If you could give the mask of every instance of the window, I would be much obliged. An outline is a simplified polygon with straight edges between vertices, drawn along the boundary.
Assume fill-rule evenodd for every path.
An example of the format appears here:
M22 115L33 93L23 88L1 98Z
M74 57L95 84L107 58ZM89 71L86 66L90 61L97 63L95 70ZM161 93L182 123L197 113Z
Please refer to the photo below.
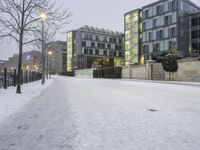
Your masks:
M84 39L88 39L88 34L84 34Z
M84 50L84 54L88 54L88 49L85 48Z
M153 52L159 52L160 50L160 45L161 44L157 43L153 45Z
M197 25L200 25L200 17L198 18L199 22L198 20L199 24Z
M96 35L96 40L99 41L99 37L100 36Z
M120 44L122 43L122 39L120 39L118 40Z
M163 30L159 30L161 31L157 31L156 38L158 40L159 40L163 39L164 35L163 34Z
M97 46L99 48L101 48L101 43L98 43Z
M92 34L89 34L89 40L92 40L93 37Z
M89 52L90 55L93 55L93 49L90 49Z
M143 30L146 30L147 29L146 24L148 23L144 22L143 23Z
M102 43L101 47L102 45L102 48L105 48L105 43Z
M168 7L170 12L171 11L172 11L176 9L176 1L174 0L170 2L169 3Z
M144 19L148 18L149 16L149 10L145 10L143 13Z
M122 50L122 46L120 44L119 46L119 50Z
M103 40L105 42L107 42L107 37L104 37Z
M149 51L149 46L148 45L144 45L143 48L143 54L150 52Z
M95 50L95 55L99 55L99 50Z
M172 15L168 15L170 16L165 16L165 24L168 25L172 23Z
M115 50L118 50L119 49L118 45L115 45Z
M117 39L115 38L113 38L113 42L116 43L117 43Z
M113 41L113 39L111 38L109 38L109 42L112 43Z
M117 56L117 53L115 52L112 53L114 54L112 55Z
M193 18L192 21L192 27L198 26L198 18Z
M86 47L86 41L82 41L82 46L85 47Z
M169 50L177 48L176 47L176 42L174 41L169 41Z
M104 57L105 56L107 55L107 51L105 49L103 52Z
M157 13L158 15L164 13L164 6L163 5L159 5L158 7L157 5Z
M95 46L95 43L93 42L92 41L91 45L94 49Z
M198 38L200 38L200 30L196 31L198 32Z
M194 50L198 50L199 48L198 47L198 43L192 43L192 49Z
M149 32L149 41L153 40L152 39L152 32Z
M154 19L153 22L153 26L156 27L158 26L157 21L157 19Z
M121 51L120 53L119 51L118 56L121 57L122 55Z
M169 28L168 32L169 30L169 37L171 38L172 37L176 37L176 27L172 27L174 28Z
M109 51L109 56L113 56L113 52L111 51Z
M176 35L176 28L174 28L176 27L172 28L172 37L175 37Z
M107 48L110 49L111 49L111 44L107 44Z
M174 0L170 3L172 3L172 10L175 10L176 8L176 1Z
M198 31L192 31L192 39L197 39L198 37Z

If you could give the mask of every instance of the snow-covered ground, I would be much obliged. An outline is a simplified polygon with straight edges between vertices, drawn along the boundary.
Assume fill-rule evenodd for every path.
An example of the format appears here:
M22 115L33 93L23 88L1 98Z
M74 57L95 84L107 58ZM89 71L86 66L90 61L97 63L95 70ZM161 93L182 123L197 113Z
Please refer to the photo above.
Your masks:
M42 95L38 96L34 101L24 108L22 112L0 125L0 149L23 150L99 150L199 150L200 144L200 86L158 83L139 81L134 81L94 79L88 79L61 77L55 77L51 86L45 90Z
M71 105L73 113L73 117L79 133L75 141L78 150L158 150L199 150L200 144L200 87L157 83L146 82L136 81L138 82L130 81L110 80L66 79L68 99Z
M23 84L21 88L22 88L22 94L16 94L16 88L14 87L10 87L7 89L0 89L0 122L2 121L11 115L17 112L31 100L35 97L39 96L47 87L51 85L52 81L53 80L48 80L44 86L41 85L41 81L38 81L27 84Z

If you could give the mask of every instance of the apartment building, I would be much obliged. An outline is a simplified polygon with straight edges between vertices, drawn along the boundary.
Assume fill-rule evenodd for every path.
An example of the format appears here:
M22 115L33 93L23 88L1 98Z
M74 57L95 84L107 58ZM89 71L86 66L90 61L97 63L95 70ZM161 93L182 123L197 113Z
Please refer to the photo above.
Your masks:
M22 56L22 69L24 70L37 71L41 71L41 52L37 51L30 51L28 52L24 52ZM3 62L2 67L3 68L7 68L9 70L17 69L18 67L19 55L17 54L15 54L7 60Z
M66 74L67 70L67 56L66 47L67 43L63 41L54 41L56 42L52 42L48 43L47 50L46 48L47 56L46 67L47 67L50 73L57 74Z
M106 30L87 26L84 26L76 30L70 31L67 34L67 71L70 72L74 70L75 69L86 69L90 68L107 67L111 67L124 64L124 59L123 43L124 37L123 33Z
M189 38L190 36L189 48L191 56L196 56L198 55L199 57L200 53L200 12L198 13L196 13L189 16L189 21L190 25L189 30Z
M181 27L180 17L185 15L186 14L191 14L197 12L200 8L195 4L189 0L161 0L154 3L147 5L142 8L142 15L143 13L142 22L142 56L143 54L146 61L150 55L157 54L159 55L163 52L167 52L171 51L183 57L189 56L188 55L188 50L184 47L187 47L184 45L188 43L184 37L184 32L185 28Z
M182 57L186 57L189 56L189 51L188 47L189 43L189 35L187 38L185 34L190 26L187 27L185 21L181 18L186 15L195 13L199 11L200 9L196 4L189 0L160 0L153 3L147 5L135 11L141 11L142 15L141 16L141 24L140 36L137 37L142 36L141 44L138 52L140 60L138 62L142 62L150 59L152 55L160 55L163 53L173 52ZM125 62L129 61L130 58L125 57ZM125 20L125 35L126 33L126 29L127 23ZM138 44L138 38L133 41ZM125 50L127 50L129 45L125 45ZM135 26L134 24L131 29L134 30ZM130 35L134 38L135 34ZM133 57L131 61L135 62ZM137 30L138 25L137 23L136 28ZM138 50L134 48L136 51ZM126 20L126 14L125 17ZM126 41L126 35L125 38ZM134 47L134 45L131 46Z
M141 59L140 56L140 50L142 45L141 41L142 35L141 37L142 27L142 18L141 9L137 9L130 12L127 12L124 16L124 25L125 41L124 39L125 45L125 65L132 64L139 64Z

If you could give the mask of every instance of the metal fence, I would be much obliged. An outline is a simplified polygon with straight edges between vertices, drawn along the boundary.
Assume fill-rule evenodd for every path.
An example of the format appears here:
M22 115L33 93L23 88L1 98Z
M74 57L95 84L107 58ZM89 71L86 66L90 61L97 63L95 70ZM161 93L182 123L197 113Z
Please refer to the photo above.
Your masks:
M100 68L96 70L93 71L93 77L96 78L121 78L121 72L122 68L120 67L110 67L106 68Z
M7 89L7 87L16 86L17 82L17 73L16 69L12 70L7 70L5 67L4 70L0 70L0 89L2 88ZM26 71L28 70L24 71L22 69L21 78L21 84L27 84L27 83L36 81L41 79L41 74L40 72L30 71Z

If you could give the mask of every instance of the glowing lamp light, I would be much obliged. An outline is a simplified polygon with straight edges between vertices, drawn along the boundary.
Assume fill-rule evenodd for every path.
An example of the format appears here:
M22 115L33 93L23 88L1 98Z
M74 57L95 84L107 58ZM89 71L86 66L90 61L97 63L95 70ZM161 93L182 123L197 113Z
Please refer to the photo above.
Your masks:
M45 13L41 13L40 15L40 19L43 21L46 21L48 17L47 16Z
M52 55L52 52L50 51L47 53L50 55Z
M31 55L27 55L26 58L26 60L30 60L31 59Z

